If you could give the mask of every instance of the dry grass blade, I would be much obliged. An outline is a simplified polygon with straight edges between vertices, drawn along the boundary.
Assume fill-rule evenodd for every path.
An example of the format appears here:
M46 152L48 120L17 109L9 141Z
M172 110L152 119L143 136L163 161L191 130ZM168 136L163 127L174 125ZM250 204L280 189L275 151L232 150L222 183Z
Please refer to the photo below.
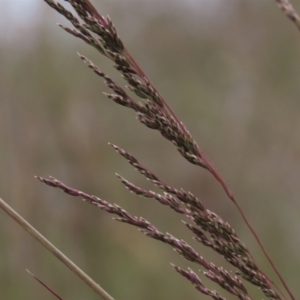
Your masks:
M0 208L4 211L13 219L25 230L36 240L41 244L58 259L74 273L78 277L83 281L99 295L104 300L113 300L115 299L111 296L104 290L94 281L75 264L59 250L40 233L22 217L12 208L3 200L0 197Z

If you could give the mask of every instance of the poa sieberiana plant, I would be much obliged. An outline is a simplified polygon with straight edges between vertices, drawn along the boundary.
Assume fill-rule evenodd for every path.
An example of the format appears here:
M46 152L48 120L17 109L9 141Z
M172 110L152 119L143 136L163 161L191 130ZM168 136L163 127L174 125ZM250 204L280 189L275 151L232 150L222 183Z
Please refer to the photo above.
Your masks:
M144 189L117 174L119 179L129 191L139 196L151 199L169 207L174 212L186 217L190 221L182 223L189 229L194 239L203 245L212 249L216 254L222 256L235 270L234 273L209 261L194 248L186 242L160 230L142 217L132 215L117 205L95 196L68 186L64 183L52 177L48 178L36 177L42 182L49 186L57 188L72 196L83 198L83 200L115 216L115 220L137 227L142 233L151 238L169 245L180 255L193 264L193 269L183 269L173 264L175 271L187 279L199 292L217 300L225 300L221 290L225 290L235 298L242 300L254 299L246 287L245 281L259 288L266 299L275 300L287 299L281 291L261 269L249 251L235 231L228 223L215 213L206 208L204 203L192 193L181 188L171 186L168 182L162 180L145 166L133 155L118 146L110 144L115 151L126 159L128 163L155 186L159 188L160 192ZM158 132L164 138L172 143L187 162L197 166L210 173L215 180L221 185L229 199L233 202L279 278L290 299L296 300L246 218L235 197L222 177L207 155L203 151L166 101L161 95L126 48L110 18L100 14L88 0L67 0L77 14L72 13L60 3L52 0L43 0L50 6L70 21L73 27L59 26L72 35L80 39L97 50L103 56L109 59L126 83L121 84L112 79L90 60L79 53L80 59L98 76L102 79L111 92L104 94L113 102L134 111L138 120L145 126ZM285 0L276 0L279 6L287 16L300 30L300 18L290 3ZM202 280L204 276L216 284L217 289L211 289L205 286Z
M102 199L74 189L53 178L45 179L38 176L39 180L50 186L56 187L73 196L80 196L86 201L116 216L116 220L136 226L147 236L161 241L171 246L184 258L201 266L203 270L199 275L190 269L184 270L177 266L173 266L177 272L186 278L202 293L210 296L214 299L224 299L219 292L206 288L200 278L202 274L230 293L241 299L252 299L243 282L247 281L261 289L267 299L283 299L271 280L260 269L249 251L229 224L213 212L205 208L204 204L191 192L176 188L162 181L132 155L116 145L111 146L128 161L138 172L160 188L161 193L143 189L135 185L119 175L117 175L123 184L133 193L148 198L152 198L163 205L167 205L175 212L186 216L191 221L184 223L191 231L198 242L212 249L219 255L236 268L237 272L233 275L222 267L215 265L204 258L194 249L184 241L173 236L159 231L155 226L143 218L132 216L123 209ZM77 17L65 8L61 4L51 0L45 0L48 4L71 22L74 28L60 25L64 30L97 49L100 53L112 61L115 68L126 82L126 86L122 86L113 80L91 61L79 53L79 57L101 78L112 92L104 94L114 102L135 111L138 120L147 127L157 131L174 145L178 151L188 162L198 166L210 172L221 185L229 198L236 206L275 270L292 299L294 298L280 274L267 254L251 226L245 217L234 196L220 174L181 121L177 117L167 102L159 93L125 47L109 17L105 17L98 12L88 0L68 0L76 12ZM292 21L299 25L299 18L290 4L286 1L277 1L280 7Z

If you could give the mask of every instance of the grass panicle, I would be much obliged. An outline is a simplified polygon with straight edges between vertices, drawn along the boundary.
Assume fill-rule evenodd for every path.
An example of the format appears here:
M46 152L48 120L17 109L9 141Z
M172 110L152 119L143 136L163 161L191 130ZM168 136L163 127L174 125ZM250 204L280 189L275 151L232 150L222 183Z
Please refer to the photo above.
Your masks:
M175 212L188 218L189 222L183 222L194 236L195 240L208 247L220 255L235 268L235 274L206 260L194 249L184 241L178 239L170 234L161 232L152 224L141 217L132 216L119 206L97 197L70 187L55 178L48 178L36 177L42 182L49 186L57 188L72 196L79 197L109 213L113 214L118 221L135 226L148 237L158 240L171 246L183 257L201 267L200 273L237 298L243 300L249 300L253 299L245 287L245 281L259 288L267 299L274 300L282 300L287 298L282 293L259 267L246 246L242 242L232 227L218 215L207 209L203 203L192 193L183 189L175 188L162 181L148 169L141 164L134 156L117 146L110 145L122 156L142 175L159 188L162 192L156 192L139 187L117 174L118 178L130 192L143 197L156 200L161 204L169 207ZM113 80L91 61L79 53L80 58L90 69L104 80L104 84L110 89L110 93L103 93L113 102L131 109L135 112L138 120L147 127L158 131L162 136L173 144L181 155L189 162L206 170L220 183L229 199L234 203L246 224L252 233L291 299L295 298L271 259L223 178L209 158L202 150L184 125L178 118L168 103L155 87L138 64L127 50L110 18L104 16L98 12L89 0L67 0L77 14L76 16L55 0L43 0L68 20L75 28L70 28L60 24L62 29L92 46L111 61L125 83L122 85ZM173 265L176 271L192 283L198 291L214 299L225 300L217 291L205 287L200 278L192 269L185 270L177 266ZM300 18L288 0L277 0L279 7L286 15L300 30Z

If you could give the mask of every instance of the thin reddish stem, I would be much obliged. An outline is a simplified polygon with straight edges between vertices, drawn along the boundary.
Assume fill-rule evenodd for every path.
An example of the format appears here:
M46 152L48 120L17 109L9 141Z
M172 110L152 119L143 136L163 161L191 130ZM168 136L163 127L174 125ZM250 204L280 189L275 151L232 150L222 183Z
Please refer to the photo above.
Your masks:
M273 261L266 250L257 234L245 215L245 214L240 206L236 200L233 194L227 185L225 181L221 175L205 153L199 149L199 155L202 155L205 164L208 165L208 169L211 173L221 185L223 188L229 199L234 203L246 225L250 231L253 235L259 246L267 259L275 272L288 293L292 300L296 300L286 283ZM275 287L280 291L276 285L272 282ZM267 275L266 278L268 278Z

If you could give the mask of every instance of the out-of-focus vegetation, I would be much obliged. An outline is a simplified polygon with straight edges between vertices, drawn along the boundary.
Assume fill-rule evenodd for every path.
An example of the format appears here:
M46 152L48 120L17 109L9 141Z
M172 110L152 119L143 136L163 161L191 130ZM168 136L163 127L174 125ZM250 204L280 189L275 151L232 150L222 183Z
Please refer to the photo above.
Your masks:
M162 229L187 240L200 249L199 252L218 264L225 264L208 250L193 242L177 215L151 200L146 200L129 194L114 176L116 171L141 186L151 186L106 144L109 140L132 153L166 182L191 190L212 210L217 212L234 227L267 273L272 272L235 209L213 178L204 170L188 164L161 136L139 125L132 112L116 105L103 96L104 85L77 57L76 50L90 58L114 78L118 78L108 61L81 42L61 31L55 24L64 21L42 1L23 1L22 24L19 17L12 15L11 5L19 6L18 1L1 0L0 65L1 72L0 89L0 195L117 299L199 299L203 296L170 268L170 261L186 267L186 262L166 246L145 237L134 228L115 222L104 212L45 186L34 180L33 175L46 176L50 174L73 186L119 204L134 214L143 216ZM109 14L129 49L224 176L297 298L299 298L300 257L299 253L300 179L300 34L278 9L274 1L187 1L94 1L103 14ZM1 211L0 214L0 299L54 299L47 291L35 283L25 270L29 269L66 299L97 299L99 298ZM34 8L34 12L24 21L24 15Z

